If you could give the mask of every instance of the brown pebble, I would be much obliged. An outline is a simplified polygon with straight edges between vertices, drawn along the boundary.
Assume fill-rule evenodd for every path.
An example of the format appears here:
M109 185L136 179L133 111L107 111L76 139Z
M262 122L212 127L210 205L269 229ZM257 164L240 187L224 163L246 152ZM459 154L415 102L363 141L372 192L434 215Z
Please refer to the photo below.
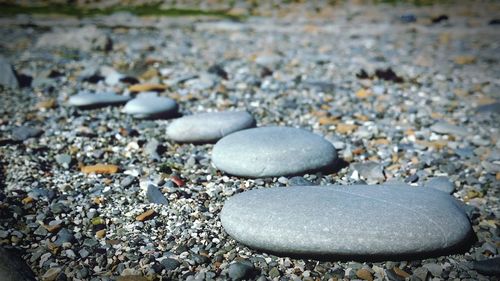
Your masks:
M176 176L171 176L171 180L179 187L181 187L185 185L185 182L183 180Z
M49 225L43 224L43 227L48 231L52 233L56 233L61 227L61 225L60 224L54 225Z
M394 267L393 270L396 274L404 278L410 277L410 274L403 270L398 267Z
M97 238L101 239L105 237L106 235L106 230L104 229L97 231L95 235L96 237Z
M31 197L29 196L27 197L23 199L22 198L22 203L24 204L28 204L34 201L35 200Z
M81 167L81 171L86 174L94 173L97 174L113 174L118 172L119 167L115 165L99 164L95 164L97 165L93 165L85 166Z
M154 210L152 209L150 209L137 216L136 219L138 221L143 221L147 220L151 218L156 214Z
M356 276L361 279L369 281L373 281L373 277L371 273L368 270L364 269L360 269L356 272Z
M337 132L343 134L351 133L352 132L357 129L358 126L354 124L350 124L340 123L341 124L337 124L336 129Z
M158 84L154 84L147 83L143 84L136 84L129 87L129 91L132 92L137 92L156 91L164 91L167 87L166 85Z
M41 101L36 104L35 107L38 109L50 109L55 108L56 104L56 100L54 99L50 99L42 101Z

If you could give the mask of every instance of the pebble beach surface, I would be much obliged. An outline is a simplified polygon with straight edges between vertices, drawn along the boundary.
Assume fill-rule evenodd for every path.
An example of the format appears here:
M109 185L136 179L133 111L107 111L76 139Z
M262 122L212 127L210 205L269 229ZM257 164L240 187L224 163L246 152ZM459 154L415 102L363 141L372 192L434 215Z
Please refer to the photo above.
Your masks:
M493 3L480 7L464 5L426 7L344 4L335 8L313 9L307 5L237 21L212 17L139 17L123 12L110 15L81 18L19 15L0 19L0 280L231 280L497 280L499 275L500 217L500 81L498 20L489 12L499 8Z

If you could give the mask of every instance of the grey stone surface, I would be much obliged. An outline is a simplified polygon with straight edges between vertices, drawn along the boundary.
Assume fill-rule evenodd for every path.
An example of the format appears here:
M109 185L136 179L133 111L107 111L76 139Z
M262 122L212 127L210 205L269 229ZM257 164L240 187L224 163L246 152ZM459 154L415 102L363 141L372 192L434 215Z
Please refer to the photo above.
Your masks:
M16 89L20 86L14 72L12 66L4 57L0 55L0 85L1 85L8 88Z
M212 156L212 161L218 169L233 175L249 177L262 177L277 176L299 174L331 167L337 158L337 154L333 145L322 137L305 130L288 127L260 127L241 131L228 135L217 142L213 149Z
M464 136L468 135L467 129L463 127L457 126L443 121L439 121L430 127L430 129L434 132L441 134L450 134L458 136Z
M216 112L204 113L187 116L174 120L167 128L167 136L174 141L183 142L192 142L196 143L203 142L215 142L225 136L234 132L249 128L254 127L256 123L252 115L244 111L229 111L225 112Z
M17 252L0 247L0 280L5 281L19 281L36 280L34 274L30 268Z
M432 178L426 182L425 187L428 187L436 189L442 191L446 193L451 194L454 192L455 188L454 184L450 181L448 177L444 176L440 176Z
M131 98L127 96L118 95L110 92L93 94L89 92L79 92L79 93L70 97L67 104L74 106L85 108L89 108L105 106L110 105L118 105L126 103Z
M161 97L150 94L140 94L134 99L129 101L125 106L122 111L125 113L130 114L137 118L169 118L175 116L178 112L178 104L172 99L165 97Z
M472 230L468 218L452 197L440 191L395 185L385 186L353 185L349 186L303 186L297 187L261 189L240 193L227 200L221 213L221 222L226 232L236 240L251 247L280 254L315 256L342 256L365 259L383 257L399 258L426 255L442 254L454 251L468 241Z

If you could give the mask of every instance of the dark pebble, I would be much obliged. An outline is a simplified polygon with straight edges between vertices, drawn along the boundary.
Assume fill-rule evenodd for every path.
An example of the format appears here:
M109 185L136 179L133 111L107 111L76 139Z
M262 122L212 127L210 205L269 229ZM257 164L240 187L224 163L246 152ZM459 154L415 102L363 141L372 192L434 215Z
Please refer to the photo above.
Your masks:
M411 23L416 22L417 19L415 15L413 14L405 14L400 17L401 22L406 23Z
M440 23L440 22L449 20L449 17L448 16L443 14L444 15L440 15L431 19L432 21L432 23Z
M405 182L408 183L414 183L418 181L419 177L417 174L414 174L410 176L405 179Z
M216 75L226 80L228 79L228 74L223 68L221 65L216 64L209 67L208 72Z
M174 259L170 258L165 258L167 259L163 259L160 263L164 266L164 268L168 271L174 270L180 266L180 262Z
M248 261L243 261L241 262L236 262L230 265L228 271L229 278L232 280L237 280L250 279L253 277L254 273L254 267L252 263Z
M496 258L489 259L481 261L474 261L472 265L473 269L480 273L484 275L493 276L500 276L500 257L496 257Z

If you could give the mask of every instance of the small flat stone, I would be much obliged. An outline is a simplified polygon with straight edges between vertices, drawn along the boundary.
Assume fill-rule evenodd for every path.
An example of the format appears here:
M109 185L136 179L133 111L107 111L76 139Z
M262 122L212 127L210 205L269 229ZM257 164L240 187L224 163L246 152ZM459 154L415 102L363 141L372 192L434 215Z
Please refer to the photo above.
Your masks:
M160 97L150 94L143 94L138 96L134 99L129 101L124 107L122 111L125 113L130 114L137 118L170 118L178 114L178 106L176 102L172 99L165 97Z
M216 112L204 113L187 116L174 120L167 128L167 136L171 139L178 142L191 142L196 143L215 142L225 136L237 131L253 127L255 126L256 122L252 115L244 111L228 111L226 112Z
M42 277L42 280L45 281L52 281L56 280L57 277L62 270L62 269L58 267L56 267L48 269Z
M2 56L0 54L0 85L7 88L17 89L19 88L19 84L13 68L11 64Z
M446 193L451 194L454 192L455 188L454 184L450 181L448 177L444 176L439 176L437 177L431 178L430 181L429 179L425 185L425 187L435 188L434 189L442 191Z
M360 176L367 180L367 183L370 184L379 183L384 181L385 180L384 169L382 165L372 161L368 161L370 162L361 163L357 163L353 164L353 168L358 172Z
M287 181L287 182L289 186L311 186L315 184L311 182L300 176L296 176L291 178Z
M26 139L37 137L44 133L42 129L26 126L19 126L12 130L12 137L14 140L21 141L28 140Z
M244 130L228 135L217 142L213 149L212 156L212 161L218 169L233 175L249 177L260 177L281 176L305 173L322 169L331 168L337 157L336 151L332 144L320 136L304 130L288 127L264 127Z
M168 201L160 190L155 186L151 184L149 184L147 188L146 195L147 198L150 203L165 205L168 205Z
M468 135L467 129L462 127L447 123L448 122L439 121L430 127L430 129L434 132L441 134L450 134L458 136L464 136Z
M81 92L77 94L70 97L68 101L69 105L78 107L83 108L96 108L111 105L120 105L125 103L131 99L127 96L118 95L114 93L109 92L105 93L99 93L95 94L88 92Z
M418 278L418 280L427 280L429 273L428 269L425 267L419 267L413 271L413 275L411 276Z
M226 201L221 214L221 222L226 232L236 240L251 247L273 253L309 256L347 257L366 260L380 257L401 259L411 257L449 253L468 242L472 231L469 219L452 197L442 192L431 189L416 188L405 185L374 185L354 185L350 186L315 186L281 187L253 190L237 194Z
M427 263L429 264L424 264L423 267L427 268L430 273L435 277L440 277L442 272L443 272L443 268L441 265L434 263Z

